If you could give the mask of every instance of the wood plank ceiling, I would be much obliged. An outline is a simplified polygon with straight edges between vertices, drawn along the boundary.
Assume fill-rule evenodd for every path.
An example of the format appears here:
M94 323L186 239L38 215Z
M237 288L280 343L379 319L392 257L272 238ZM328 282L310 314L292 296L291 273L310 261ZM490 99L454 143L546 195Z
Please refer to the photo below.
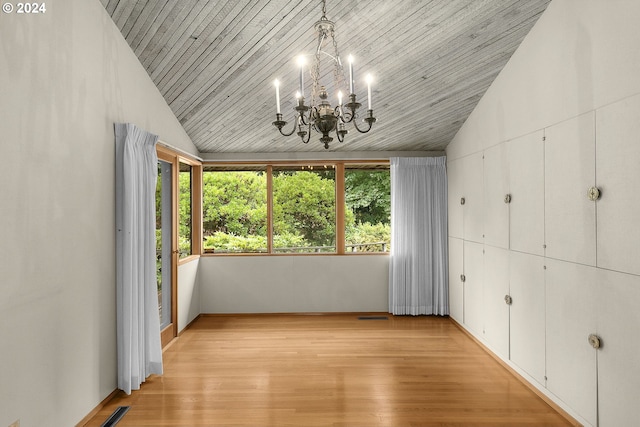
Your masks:
M296 55L314 53L316 41L314 24L321 17L322 3L316 0L100 0L200 152L264 152L325 151L316 133L306 145L297 136L283 137L271 123L275 120L275 77L281 81L282 111L287 122L293 119L293 94L297 85ZM374 77L372 100L377 123L369 134L359 134L350 127L344 143L332 142L330 151L442 150L450 141L551 0L393 0L381 1L359 0L327 0L327 17L336 23L336 36L343 61L350 52L354 55L358 100L366 104L366 86L361 78L369 71ZM306 77L307 89L311 78Z

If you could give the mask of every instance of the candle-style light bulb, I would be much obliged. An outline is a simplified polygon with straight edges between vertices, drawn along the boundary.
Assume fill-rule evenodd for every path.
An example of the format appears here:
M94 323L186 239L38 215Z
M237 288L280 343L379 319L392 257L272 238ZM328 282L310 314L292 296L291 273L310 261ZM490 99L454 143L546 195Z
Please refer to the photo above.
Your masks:
M370 73L366 75L366 79L368 90L368 110L372 110L372 97L371 84L373 79Z
M348 55L349 69L349 77L350 75L349 86L350 94L354 94L354 84L353 67L353 63L354 59L352 55Z
M303 95L304 97L304 79L303 74L305 62L305 59L303 55L299 55L297 60L299 67L299 91L302 97Z
M274 85L276 89L276 98L277 114L281 114L280 101L280 94L279 89L280 83L278 79L277 78L274 82Z
M338 99L338 105L342 106L342 101L343 95L341 91L338 91L338 95L337 93Z

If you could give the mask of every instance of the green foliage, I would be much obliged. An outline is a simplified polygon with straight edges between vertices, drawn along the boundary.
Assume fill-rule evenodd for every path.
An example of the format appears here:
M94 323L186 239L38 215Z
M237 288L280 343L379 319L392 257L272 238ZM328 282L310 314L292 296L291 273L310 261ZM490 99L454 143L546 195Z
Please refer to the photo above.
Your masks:
M214 232L213 234L205 238L204 245L205 252L222 253L258 253L267 251L267 245L266 236L249 235L247 236L239 236L222 232Z
M179 252L180 258L183 258L188 256L192 254L192 244L191 239L181 235L182 236L178 236L179 244Z
M293 234L288 232L285 232L278 235L273 236L273 240L274 247L278 248L301 247L305 246L309 246L309 243L305 241L304 237L300 235Z
M345 200L348 208L354 212L356 223L386 224L390 224L390 175L389 170L364 170L353 169L345 171Z
M309 171L299 171L293 174L287 173L274 173L273 182L273 224L274 236L282 235L286 233L301 234L311 246L330 246L335 244L335 180L331 178L323 178L320 174Z
M241 236L257 235L267 237L267 208L266 177L262 174L258 174L254 172L218 172L214 173L203 173L203 229L205 237L217 232Z
M205 251L216 253L263 253L267 251L267 245L266 236L257 236L253 235L245 236L239 236L216 231L213 235L207 237L204 242L204 247ZM277 247L298 247L307 245L302 236L286 233L282 235L274 236L274 245Z
M160 293L162 286L162 268L161 270L162 264L162 230L157 228L156 228L155 232L156 240L156 269L157 289Z
M162 173L160 164L158 164L158 173L156 183L155 201L156 215L156 229L161 229L161 215L162 209L161 211L162 193Z
M267 252L267 186L266 173L249 171L244 172L204 172L203 177L203 220L204 250L219 252ZM335 171L322 169L315 171L285 170L273 172L273 248L310 247L335 247L335 210L336 206L335 183ZM345 224L348 244L356 244L389 241L389 218L390 214L389 199L390 184L388 170L348 170L346 174L346 199ZM180 212L191 213L185 205L190 203L190 199L180 196ZM358 247L359 251L381 251L381 245ZM188 242L181 240L180 249Z
M192 192L191 173L190 172L179 172L179 201L178 224L180 258L192 254L191 246L192 214Z
M356 245L353 250L359 252L381 252L383 249L381 242L385 242L384 251L387 252L391 249L389 245L391 229L390 224L372 224L367 222L357 224L346 229L346 239L347 251L352 250L348 245Z

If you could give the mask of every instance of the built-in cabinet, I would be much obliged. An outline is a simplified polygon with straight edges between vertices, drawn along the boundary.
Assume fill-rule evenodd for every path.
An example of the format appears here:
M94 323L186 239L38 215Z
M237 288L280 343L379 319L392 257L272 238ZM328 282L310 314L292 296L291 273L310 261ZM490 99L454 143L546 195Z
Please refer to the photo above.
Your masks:
M522 372L524 376L585 424L598 427L636 425L640 412L637 400L640 390L640 312L640 201L634 191L640 183L640 96L635 96L460 158L448 162L449 196L449 219L450 295L451 315L500 357Z
M545 297L544 274L544 258L534 255L512 251L510 253L509 278L510 294L512 301L510 308L510 339L511 361L525 372L538 383L544 385L545 381Z
M545 181L544 194L545 256L592 266L596 263L596 235L595 218L596 204L587 197L588 189L595 185L595 113L591 112L555 125L545 129L544 148L544 177Z

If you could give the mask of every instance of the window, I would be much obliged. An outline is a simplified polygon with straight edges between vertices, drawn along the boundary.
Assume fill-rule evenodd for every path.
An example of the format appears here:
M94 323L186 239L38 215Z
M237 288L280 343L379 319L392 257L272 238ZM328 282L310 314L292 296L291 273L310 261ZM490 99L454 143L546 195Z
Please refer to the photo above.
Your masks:
M348 253L389 253L390 233L390 179L388 162L328 162L299 162L264 164L240 164L228 163L204 164L203 169L202 205L203 209L203 253L216 254L267 253L275 254Z
M390 234L391 230L390 221L391 208L390 197L390 171L388 165L363 165L345 165L345 251L350 252L390 252Z
M192 166L181 161L179 164L179 181L178 185L179 201L178 223L179 251L179 257L184 258L193 254L192 226L193 198L193 185Z
M306 166L274 166L272 174L273 184L273 244L274 252L281 253L303 253L336 252L336 192L335 165L308 165Z
M267 175L265 166L224 166L220 167L209 165L203 167L203 221L204 253L266 253L268 249L267 210Z
M158 300L161 330L172 324L172 271L173 267L172 262L172 215L173 211L172 188L172 173L173 165L171 162L158 158L158 174L156 184L156 268Z

